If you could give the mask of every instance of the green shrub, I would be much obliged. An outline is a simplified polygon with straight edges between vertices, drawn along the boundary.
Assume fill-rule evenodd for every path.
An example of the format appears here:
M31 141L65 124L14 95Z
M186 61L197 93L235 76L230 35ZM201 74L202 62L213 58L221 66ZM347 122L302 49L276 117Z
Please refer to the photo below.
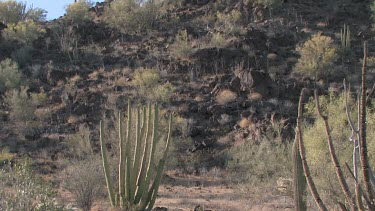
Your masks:
M32 44L32 42L36 40L46 32L43 28L34 21L32 20L28 20L26 21L20 22L15 24L13 23L8 24L8 27L3 31L3 35L6 40L11 41L17 41L24 44Z
M138 69L134 76L133 85L137 86L138 88L137 90L139 95L140 95L150 100L155 101L166 102L172 94L174 90L174 86L171 83L159 84L160 78L159 72L157 70L153 69Z
M66 142L68 145L70 152L75 159L82 160L86 159L91 156L93 155L93 150L90 139L90 134L91 134L90 130L87 126L83 125L80 125L77 133L69 135L66 140Z
M20 67L24 67L28 64L31 63L32 59L32 55L33 47L29 46L30 45L26 45L19 48L14 51L13 51L11 55L13 60L17 62L17 63Z
M313 35L311 39L307 41L301 46L297 47L297 51L301 56L298 61L294 69L295 71L303 73L317 80L320 77L329 75L329 70L333 68L333 64L337 56L336 49L334 45L333 46L333 41L330 37L321 35L321 33Z
M281 143L272 141L262 140L259 144L253 141L249 141L243 145L231 148L227 154L228 159L226 168L230 174L230 179L231 177L236 184L237 182L251 186L264 187L268 184L268 187L274 187L277 181L280 177L287 178L291 175L292 164L290 158L291 144L287 143Z
M83 23L83 22L92 20L92 17L89 11L90 7L94 6L93 5L93 3L87 0L80 0L76 2L68 5L66 9L66 16L67 20L71 21L72 23L77 24Z
M5 168L0 169L0 210L22 210L29 211L33 210L37 211L52 210L57 211L63 209L57 206L55 202L55 197L56 193L52 189L50 185L43 182L37 178L31 168L31 164L27 161L23 161L20 163L16 163L13 167Z
M20 2L18 2L14 0L8 0L4 1L0 1L0 21L7 25L10 24L16 24L22 21L30 20L35 21L41 21L45 20L46 15L46 11L42 9L38 8L27 8L26 3Z
M230 13L224 14L226 13L217 12L216 17L217 15L217 21L216 28L217 28L223 31L227 34L237 34L241 32L241 28L240 26L242 18L242 15L240 11L236 10L232 10Z
M18 88L20 86L21 82L21 74L18 68L18 65L10 59L4 59L0 64L0 92L3 92L9 89L16 88Z
M218 33L213 33L210 41L210 46L212 47L221 48L225 46L226 45L226 41L224 36L222 34Z
M123 33L133 34L138 33L152 29L155 23L159 16L159 5L152 0L150 1L144 2L142 6L134 0L121 0L119 1L115 1L110 4L110 6L105 9L105 16L106 21L110 26L119 30Z
M155 87L158 83L160 79L160 76L157 70L153 69L140 69L138 70L137 70L134 76L133 84L137 86L141 89L149 89Z
M171 46L171 50L173 54L177 57L181 59L188 60L189 57L193 50L192 46L191 45L189 37L186 30L180 30L176 36L176 42Z
M313 124L308 124L304 130L303 135L306 151L306 158L309 164L312 175L319 175L314 177L318 189L322 193L323 201L326 201L331 204L336 204L335 201L343 198L343 194L341 189L337 189L339 186L336 175L330 156L325 128L323 120L317 116L315 105L315 103L311 100L305 107L307 111L306 114L310 119L314 118L315 120ZM346 162L351 164L352 162L353 143L349 139L351 136L351 132L346 115L344 103L344 94L337 97L335 96L321 96L320 99L322 110L328 117L329 124L335 150L340 163L342 165ZM375 115L374 110L369 109L367 115L367 140L373 140L375 137ZM357 124L357 108L355 100L349 97L348 101L350 113L355 126ZM375 150L375 143L372 141L366 142L369 155L370 166L374 166ZM348 173L347 178L351 177Z
M39 133L39 129L41 125L40 120L39 122L35 113L36 106L33 101L29 96L27 92L28 88L26 87L21 87L20 90L12 90L5 93L5 101L10 109L9 115L11 121L11 125L16 126L15 129L20 138L31 137L35 137Z

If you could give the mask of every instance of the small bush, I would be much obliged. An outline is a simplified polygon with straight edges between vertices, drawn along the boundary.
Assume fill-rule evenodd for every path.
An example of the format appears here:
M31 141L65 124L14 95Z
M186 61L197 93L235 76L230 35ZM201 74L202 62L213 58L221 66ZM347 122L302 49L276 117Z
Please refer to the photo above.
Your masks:
M70 191L73 195L78 206L85 211L89 211L92 207L93 203L97 198L103 194L105 184L104 183L105 179L103 173L102 167L99 159L93 157L86 160L79 161L75 161L74 165L70 166L65 172L66 177L64 183L65 188Z
M297 51L301 56L298 62L294 68L295 71L303 73L317 80L320 77L329 75L329 70L332 69L334 61L337 57L336 49L331 38L327 36L324 36L319 33L314 35L313 35L311 39L307 41L301 46L297 47Z
M35 21L41 21L45 20L46 15L46 11L42 9L38 8L27 8L26 3L20 2L18 2L14 0L8 0L4 1L0 1L0 21L7 25L10 24L16 24L22 21L30 20Z
M226 34L237 34L241 32L241 28L239 25L241 24L242 16L241 12L237 10L233 10L229 13L225 14L226 13L217 12L216 17L217 15L217 21L216 28L223 30Z
M91 144L90 133L91 135L90 129L86 126L82 124L82 125L79 126L79 128L78 132L69 136L68 137L66 141L68 145L70 151L75 159L82 160L83 160L93 155L93 149Z
M139 87L142 89L146 88L146 89L154 87L159 82L160 78L160 76L157 70L153 69L141 69L136 71L133 82L134 85Z
M210 46L212 47L221 48L225 46L226 45L226 41L224 36L222 34L218 33L213 33L210 41Z
M174 87L171 83L159 84L160 78L160 76L157 70L153 69L141 69L136 72L134 77L133 84L134 85L138 87L137 92L138 90L138 94L148 99L153 101L157 101L166 102L174 91Z
M228 161L227 162L226 168L230 174L230 179L231 177L236 184L237 182L251 186L264 187L266 185L270 187L274 187L278 178L281 177L286 178L290 177L291 173L292 165L290 157L291 144L285 143L275 143L277 142L263 140L259 144L250 141L240 146L234 147L227 152Z
M34 105L32 100L29 96L27 92L28 88L26 87L21 87L20 90L13 90L6 92L5 97L5 101L10 109L10 114L9 112L11 122L13 126L16 125L15 129L18 134L21 138L30 137L35 137L39 132L40 125L40 121L37 120L37 116L35 115L36 105Z
M17 63L20 67L24 67L28 64L31 63L32 59L32 53L33 49L31 46L27 45L26 45L19 48L12 52L12 59L17 62Z
M0 92L3 92L9 89L17 88L20 86L21 80L21 74L18 68L18 65L10 59L5 59L7 60L3 60L0 64Z
M53 210L57 211L63 209L57 206L55 202L55 198L56 193L52 189L50 185L44 183L39 179L35 176L28 161L23 161L22 163L18 163L8 169L0 169L0 210L46 210ZM4 186L7 184L8 186Z
M32 42L36 40L46 32L45 29L41 28L35 21L31 20L27 20L27 21L20 22L15 24L14 23L8 24L8 27L3 31L3 35L6 40L11 41L17 41L24 44L32 44Z
M121 1L117 1L111 2L110 6L105 9L105 17L106 21L111 27L116 28L122 32L132 34L138 33L149 30L154 26L156 21L159 16L159 5L156 4L155 1L145 1L142 6L134 0L125 0Z
M87 0L80 0L76 2L68 5L66 9L66 19L70 21L75 24L79 24L85 22L85 21L89 21L93 18L92 17L89 11L90 7L94 6L93 5L93 3Z
M179 58L182 59L188 60L189 57L193 50L192 46L191 45L189 37L186 30L180 30L176 36L176 41L171 47L171 49L174 55Z
M222 91L216 96L216 100L219 104L224 105L228 103L233 102L236 98L237 100L237 94L229 90L224 90Z

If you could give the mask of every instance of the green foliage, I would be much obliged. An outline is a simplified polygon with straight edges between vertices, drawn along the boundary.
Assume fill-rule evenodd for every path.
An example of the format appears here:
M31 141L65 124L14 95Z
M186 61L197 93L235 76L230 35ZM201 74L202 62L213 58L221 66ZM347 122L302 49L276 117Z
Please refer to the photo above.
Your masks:
M53 191L51 186L43 182L35 176L31 168L31 164L27 161L24 161L20 163L16 163L13 167L5 168L0 169L0 210L7 210L42 211L51 210L58 211L63 209L57 206L55 201L55 197L56 193Z
M32 44L32 42L36 40L46 32L43 28L34 21L32 20L26 20L28 21L19 22L15 24L13 23L8 24L8 27L4 30L3 35L6 40L11 41L17 41L24 44Z
M17 63L20 67L24 67L28 64L31 63L32 59L32 55L33 47L29 46L30 45L26 45L19 48L14 51L13 51L11 55L13 60L17 62Z
M142 6L134 0L119 0L111 3L110 6L105 9L105 17L106 21L110 26L119 30L123 33L133 34L142 32L150 30L154 27L155 23L159 16L159 5L152 0L150 1L144 2Z
M333 203L343 197L341 189L334 188L339 186L335 172L335 170L331 162L326 133L324 123L322 119L317 117L315 103L311 100L305 107L307 111L306 115L310 118L315 118L315 122L312 124L308 124L304 130L303 137L306 150L306 159L308 160L311 172L314 175L319 175L319 177L314 178L317 188L328 202ZM352 159L353 143L348 140L351 136L351 131L347 119L344 103L344 94L337 96L323 96L319 97L322 110L328 117L329 124L335 150L340 163L352 163ZM367 132L367 139L372 141L375 137L375 114L373 110L369 109L368 111ZM357 108L355 100L353 98L349 97L348 101L350 113L355 125L356 125L357 115ZM370 166L374 166L375 146L374 142L369 141L367 144L367 149L369 154Z
M176 36L176 41L171 47L171 49L174 55L179 58L181 59L188 60L189 57L193 50L192 46L191 45L189 37L187 33L187 30L180 30Z
M37 118L36 113L35 115L36 106L33 102L32 98L29 96L27 90L29 89L26 87L21 87L20 90L11 90L5 93L5 101L10 109L9 115L11 122L10 122L12 126L16 126L15 129L20 138L33 137L39 133L39 129L41 125L39 120Z
M224 36L220 33L213 33L210 41L210 46L212 47L221 48L225 46L226 45L226 41Z
M251 186L269 185L273 188L276 182L279 177L288 178L291 174L292 165L290 157L291 148L291 144L285 143L278 143L271 141L262 140L260 143L250 142L240 146L231 148L227 154L229 160L228 160L226 168L235 182L239 182Z
M242 18L242 15L240 11L236 10L233 10L229 13L225 13L217 12L216 17L217 15L217 19L216 28L217 28L227 34L237 34L241 32L241 28L240 26Z
M255 1L259 4L261 4L269 8L275 9L281 6L283 2L282 0L257 0Z
M93 18L92 17L89 11L90 7L94 6L93 5L93 3L88 0L80 0L76 2L68 5L66 9L66 19L70 21L75 24L79 24L85 22L85 21L89 21Z
M334 45L333 46L333 41L330 37L321 35L321 33L318 33L314 35L313 34L312 38L305 42L302 46L298 46L296 50L300 55L298 62L294 68L295 71L301 72L317 80L321 77L329 74L328 70L332 69L334 61L337 57L336 49Z
M140 69L136 71L134 77L133 84L141 88L149 89L155 87L153 86L157 85L160 79L160 77L158 71L154 69Z
M18 68L18 65L10 59L6 59L1 62L0 63L0 92L3 92L9 89L17 88L20 86L21 82L21 74Z
M155 158L156 147L160 137L158 132L159 124L158 104L152 106L149 104L148 108L137 108L135 120L132 119L133 112L131 108L131 104L128 100L127 128L125 134L123 131L123 114L119 112L118 138L119 138L119 179L118 189L113 187L113 180L106 152L106 146L104 142L104 125L100 122L100 139L104 170L106 179L110 202L113 207L120 207L126 210L152 210L156 199L160 183L170 144L171 135L172 115L170 115L169 121L168 132L166 138L165 150L157 165L153 165ZM117 190L118 194L114 195Z
M173 92L174 91L174 87L171 83L159 84L160 78L159 72L157 70L153 69L137 69L136 72L134 76L133 85L137 86L137 91L139 95L145 97L150 100L163 102L167 101Z
M4 1L0 1L0 21L7 25L10 24L16 24L22 21L42 21L45 19L46 15L45 16L46 11L42 9L38 8L33 8L31 7L27 9L26 7L26 3L20 2L18 2L14 0L8 0Z
M73 157L79 160L83 160L88 158L94 154L90 139L90 134L91 134L90 130L87 126L83 125L80 125L77 133L69 135L66 140L66 142L68 145L71 153Z
M32 102L32 101L27 92L28 88L29 87L21 87L19 91L15 89L10 91L6 93L6 97L5 100L11 109L10 116L11 120L15 120L25 122L32 121L35 117L34 110L35 112L35 107Z

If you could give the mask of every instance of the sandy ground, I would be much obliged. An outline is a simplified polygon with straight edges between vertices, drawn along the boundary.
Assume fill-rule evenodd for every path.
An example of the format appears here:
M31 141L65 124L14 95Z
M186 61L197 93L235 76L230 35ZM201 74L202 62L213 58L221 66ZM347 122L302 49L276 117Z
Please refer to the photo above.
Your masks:
M262 191L262 195L258 193L261 191L249 190L244 190L240 187L232 187L226 184L225 180L220 178L215 178L192 176L167 176L164 180L164 184L159 187L159 196L154 207L166 207L170 211L193 211L195 207L199 205L207 211L281 211L293 211L293 203L291 198L282 194ZM74 198L68 191L61 189L59 192L59 202L67 205L71 208L75 207L74 202ZM111 210L106 197L97 201L91 211L102 211Z

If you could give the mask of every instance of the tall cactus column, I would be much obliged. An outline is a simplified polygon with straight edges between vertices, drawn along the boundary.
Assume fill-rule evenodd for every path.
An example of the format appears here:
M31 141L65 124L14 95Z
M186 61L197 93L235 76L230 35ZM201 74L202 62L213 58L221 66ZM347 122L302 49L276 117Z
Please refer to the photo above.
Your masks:
M157 103L153 105L149 104L145 109L136 108L135 127L133 127L133 121L132 117L133 113L130 101L128 102L127 123L126 136L123 138L123 120L121 111L119 114L119 157L119 171L118 194L114 193L118 190L114 188L108 160L106 153L106 149L104 141L104 125L100 122L100 139L103 164L110 202L113 207L118 207L135 210L151 210L155 202L162 175L171 141L171 136L172 114L169 118L168 131L166 138L165 148L157 167L152 166L155 158L156 146L159 137L158 133L159 129L158 107Z

